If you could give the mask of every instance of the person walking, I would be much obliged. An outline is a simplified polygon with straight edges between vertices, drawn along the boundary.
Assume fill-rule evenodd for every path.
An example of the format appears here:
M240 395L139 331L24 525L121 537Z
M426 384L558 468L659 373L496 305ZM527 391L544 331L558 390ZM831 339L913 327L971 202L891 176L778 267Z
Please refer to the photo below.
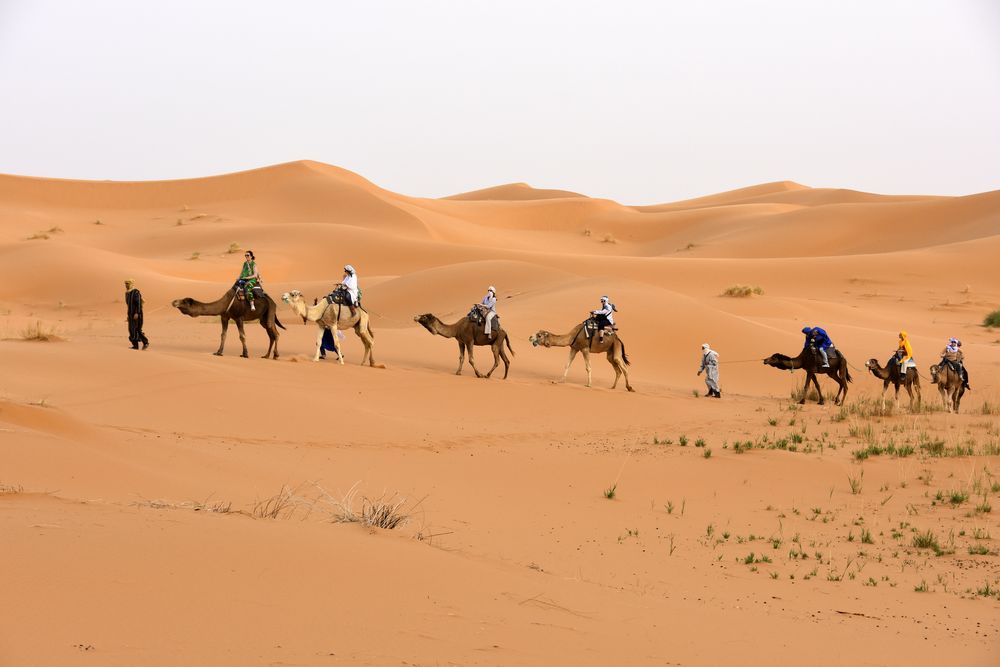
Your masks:
M706 372L705 382L708 388L707 397L721 398L721 393L719 385L718 353L711 349L709 343L704 343L702 346L701 366L697 374L700 376L702 372Z
M134 280L129 279L125 281L125 298L127 309L127 319L129 336L129 340L133 349L139 349L139 344L141 341L143 350L148 348L149 342L142 330L143 324L143 300L140 291L135 288Z

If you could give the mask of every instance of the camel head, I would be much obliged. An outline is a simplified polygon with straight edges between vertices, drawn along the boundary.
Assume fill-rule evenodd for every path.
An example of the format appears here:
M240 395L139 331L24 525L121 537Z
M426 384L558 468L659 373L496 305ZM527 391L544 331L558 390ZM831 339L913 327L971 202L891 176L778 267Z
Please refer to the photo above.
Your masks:
M172 306L178 309L183 314L193 317L197 317L197 314L192 312L192 308L195 302L191 297L186 297L172 301Z
M292 291L283 293L281 299L286 303L290 305L294 301L298 302L303 300L301 292L297 290L292 290Z
M553 335L549 332L544 330L539 330L528 339L531 344L536 347L539 346L550 347L549 337Z
M413 320L421 325L431 333L436 333L433 327L438 318L429 312L418 316L414 316Z
M764 359L762 364L786 370L789 366L790 358L785 355L779 353L775 353Z

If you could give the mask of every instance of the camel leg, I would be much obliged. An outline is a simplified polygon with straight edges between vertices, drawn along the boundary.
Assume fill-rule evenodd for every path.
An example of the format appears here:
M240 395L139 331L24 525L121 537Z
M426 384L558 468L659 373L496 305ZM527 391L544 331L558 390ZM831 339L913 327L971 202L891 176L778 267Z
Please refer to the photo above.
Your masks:
M583 357L585 365L587 376L587 380L586 387L592 387L592 369L590 359L590 354L589 350L585 348L586 349L581 350Z
M885 399L884 397L889 385L889 381L885 379L883 386L883 390L880 397L881 401L881 406L884 411L885 405Z
M345 355L338 336L338 328L336 323L331 327L332 338L336 352L338 356L338 363L343 366L345 363Z
M610 389L615 389L621 376L621 371L618 364L617 360L614 355L613 351L609 350L607 355L607 359L609 363L612 367L615 373L615 378L613 383Z
M505 351L502 345L499 349L500 356L504 364L504 372L503 379L507 379L509 371L510 360Z
M895 382L895 410L898 411L899 409L899 398L900 384ZM911 397L911 404L912 402L912 395ZM908 386L907 388L908 392L909 390Z
M474 349L475 345L474 341L467 344L468 360L470 365L473 369L477 378L483 378L484 376L480 373L476 367L474 360Z
M271 357L272 349L274 353L274 359L278 359L277 350L277 328L273 323L269 326L263 317L259 320L261 326L265 331L269 340L268 350L262 358L266 359Z
M459 363L458 368L455 374L460 375L462 374L462 370L464 363L465 351L465 347L463 341L457 341L459 349Z
M373 349L374 341L366 330L362 330L356 329L357 332L363 343L364 351L361 365L363 365L367 362L369 366L375 366L373 355Z
M558 382L565 382L567 378L571 365L578 351L575 348L571 347L569 353L569 357L566 365L564 371L563 377Z
M222 356L229 324L229 317L222 316L220 320L221 322L221 330L220 345L218 349L214 354L216 356Z
M317 329L316 344L313 361L317 363L320 359L320 351L321 353L323 335L326 327L318 324Z
M499 365L500 361L499 356L499 351L502 345L502 341L498 336L496 341L491 347L494 358L494 363L491 369L485 376L488 380L492 374Z
M373 360L371 360L372 353L371 346L371 342L362 328L360 318L353 328L356 334L363 344L363 355L361 365L368 363L373 366L374 364Z
M624 362L624 358L618 357L616 360L624 378L626 388L628 392L635 392L634 388L630 384L627 367Z
M817 374L811 374L810 376L815 387L817 391L818 397L818 404L821 405L825 404L825 399L824 399L821 387L819 384Z
M235 321L239 334L240 339L243 349L241 357L248 358L248 352L247 348L244 328L244 324L242 319L236 319Z
M916 404L918 411L921 407L922 403L922 398L920 385L918 379L914 379L913 385L916 395Z

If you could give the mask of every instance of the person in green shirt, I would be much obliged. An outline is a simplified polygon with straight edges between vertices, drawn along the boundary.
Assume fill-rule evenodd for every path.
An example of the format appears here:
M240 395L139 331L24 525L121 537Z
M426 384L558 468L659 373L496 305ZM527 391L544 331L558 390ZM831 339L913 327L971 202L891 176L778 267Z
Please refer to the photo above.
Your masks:
M260 274L255 261L255 256L252 250L247 250L245 254L245 260L243 264L238 283L241 283L245 291L246 299L250 304L251 310L255 310L253 289L260 285Z

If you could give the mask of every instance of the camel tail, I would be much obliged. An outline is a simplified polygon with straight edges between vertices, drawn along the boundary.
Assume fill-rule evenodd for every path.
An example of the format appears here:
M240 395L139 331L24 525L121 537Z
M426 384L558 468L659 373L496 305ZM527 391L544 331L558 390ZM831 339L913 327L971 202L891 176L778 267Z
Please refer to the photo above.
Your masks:
M626 365L630 365L630 361L626 355L624 343L622 343L622 358L624 362Z
M853 382L853 379L851 375L849 370L848 363L845 357L842 357L844 362L844 366L846 375L846 382Z
M274 318L274 322L276 326L282 329L286 329L279 320L276 314L275 314Z
M510 352L512 356L516 356L516 354L512 348L510 342L510 337L509 335L505 335L505 341L507 348Z

